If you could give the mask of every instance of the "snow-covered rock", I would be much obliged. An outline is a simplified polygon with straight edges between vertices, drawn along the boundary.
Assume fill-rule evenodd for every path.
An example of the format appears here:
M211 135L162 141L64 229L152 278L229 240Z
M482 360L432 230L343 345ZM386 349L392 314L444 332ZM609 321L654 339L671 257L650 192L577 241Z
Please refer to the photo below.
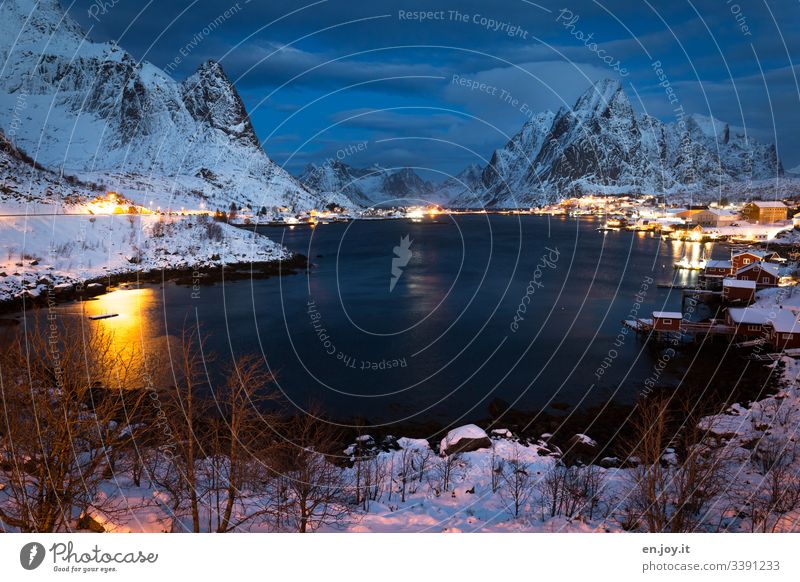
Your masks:
M468 452L477 450L483 448L488 448L492 446L491 441L485 431L476 425L470 424L450 430L440 443L440 455L447 456L460 452Z

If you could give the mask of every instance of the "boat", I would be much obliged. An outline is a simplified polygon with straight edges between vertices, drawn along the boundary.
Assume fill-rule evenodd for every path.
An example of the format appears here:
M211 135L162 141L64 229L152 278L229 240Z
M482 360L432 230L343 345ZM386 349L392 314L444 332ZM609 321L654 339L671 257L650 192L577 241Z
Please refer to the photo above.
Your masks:
M707 261L703 255L698 259L690 259L686 256L683 256L680 260L674 263L674 269L701 270L706 267Z
M107 313L103 314L99 314L87 316L91 320L99 320L116 317L120 314L117 313Z

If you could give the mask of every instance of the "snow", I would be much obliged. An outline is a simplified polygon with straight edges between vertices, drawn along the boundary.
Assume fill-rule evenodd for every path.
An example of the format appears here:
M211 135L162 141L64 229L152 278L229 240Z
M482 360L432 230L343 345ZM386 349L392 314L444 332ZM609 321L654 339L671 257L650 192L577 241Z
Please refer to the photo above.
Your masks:
M756 285L755 281L732 279L734 278L724 278L723 281L723 287L729 287L751 289L755 289Z
M682 319L683 315L679 312L663 311L652 311L652 317L660 319L664 318L667 319Z
M771 322L771 324L774 330L779 333L800 333L800 323L798 320L796 315L786 310L778 310Z
M706 263L706 268L728 269L732 268L732 263L728 260L708 260Z
M11 0L3 3L3 18L0 27L0 54L6 56L0 84L0 127L13 137L13 143L46 167L114 187L139 204L154 200L154 206L176 209L205 202L209 208L226 208L234 200L238 206L288 206L303 210L323 207L328 201L311 192L268 158L254 133L238 93L217 63L207 62L192 76L180 83L152 64L138 61L114 44L92 42L54 0L37 3L27 0Z
M45 292L50 284L65 285L117 274L172 269L204 268L238 263L274 261L289 258L291 253L264 236L197 216L115 215L62 214L51 216L24 216L0 217L0 245L6 252L0 259L0 270L6 275L0 279L0 301L11 300L25 292L35 295Z
M469 424L450 430L440 442L440 452L444 453L449 448L457 444L463 439L488 439L488 436L485 431L476 425L472 424Z
M579 433L573 436L574 443L578 443L592 447L597 447L597 442L590 437L585 434Z
M770 310L759 308L761 307L749 306L751 307L737 308L728 308L727 314L734 323L739 324L752 324L763 325L770 320L772 312Z

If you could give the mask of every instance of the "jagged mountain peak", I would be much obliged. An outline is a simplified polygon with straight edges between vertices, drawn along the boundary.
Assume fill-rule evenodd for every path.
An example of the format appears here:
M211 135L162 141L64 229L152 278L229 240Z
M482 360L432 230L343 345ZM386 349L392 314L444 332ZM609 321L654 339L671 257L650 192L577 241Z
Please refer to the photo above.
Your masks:
M590 117L600 115L607 115L610 109L621 109L625 111L631 108L630 102L622 87L621 83L615 79L604 79L597 82L580 96L572 109L571 113L580 117Z
M209 60L199 66L195 73L183 81L181 85L184 102L189 112L195 120L208 123L217 129L237 139L245 141L257 147L259 142L243 102L233 84L225 73L221 64L213 60Z
M744 131L709 116L687 115L683 124L675 122L667 124L650 115L636 113L619 81L604 78L592 86L579 97L572 109L563 107L554 114L546 112L526 122L504 147L496 151L482 174L483 191L476 196L468 192L471 199L455 200L457 205L527 206L581 193L665 193L705 189L744 180L774 178L783 172L773 144L762 144L746 135Z
M8 0L0 5L0 50L5 69L0 82L0 128L13 129L14 142L45 166L96 181L105 181L134 197L137 192L148 201L162 196L164 206L196 205L199 198L208 207L227 207L231 202L251 206L287 206L299 209L319 207L327 203L270 160L259 143L242 100L220 64L211 60L200 65L195 73L180 83L151 63L139 62L115 44L92 42L56 1ZM19 123L19 94L24 94L25 123Z

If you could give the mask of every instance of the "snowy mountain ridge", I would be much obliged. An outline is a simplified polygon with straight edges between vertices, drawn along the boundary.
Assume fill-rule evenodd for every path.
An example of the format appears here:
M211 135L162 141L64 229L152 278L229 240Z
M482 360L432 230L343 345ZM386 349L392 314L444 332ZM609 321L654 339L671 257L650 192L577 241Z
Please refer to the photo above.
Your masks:
M436 185L423 179L410 167L392 170L376 165L366 168L357 168L339 161L330 161L319 165L309 164L299 178L306 187L325 196L332 196L339 193L347 197L352 203L362 206L385 205L401 205L405 203L415 205L439 201Z
M474 206L523 207L549 202L562 197L587 193L674 193L733 187L739 182L775 179L784 175L774 144L761 144L747 135L746 131L710 117L693 114L671 123L665 123L652 116L635 112L620 83L606 78L588 89L571 109L563 107L557 112L543 112L531 119L505 146L494 153L482 176L480 190L456 196L453 205Z
M140 194L167 208L204 202L210 207L226 207L231 203L252 206L290 206L299 210L322 206L326 202L269 159L260 144L241 99L219 63L210 60L199 67L196 73L180 83L149 62L139 62L113 43L93 43L55 0L9 0L0 5L0 125L15 145L48 169L62 170L86 179L105 182L133 198Z

